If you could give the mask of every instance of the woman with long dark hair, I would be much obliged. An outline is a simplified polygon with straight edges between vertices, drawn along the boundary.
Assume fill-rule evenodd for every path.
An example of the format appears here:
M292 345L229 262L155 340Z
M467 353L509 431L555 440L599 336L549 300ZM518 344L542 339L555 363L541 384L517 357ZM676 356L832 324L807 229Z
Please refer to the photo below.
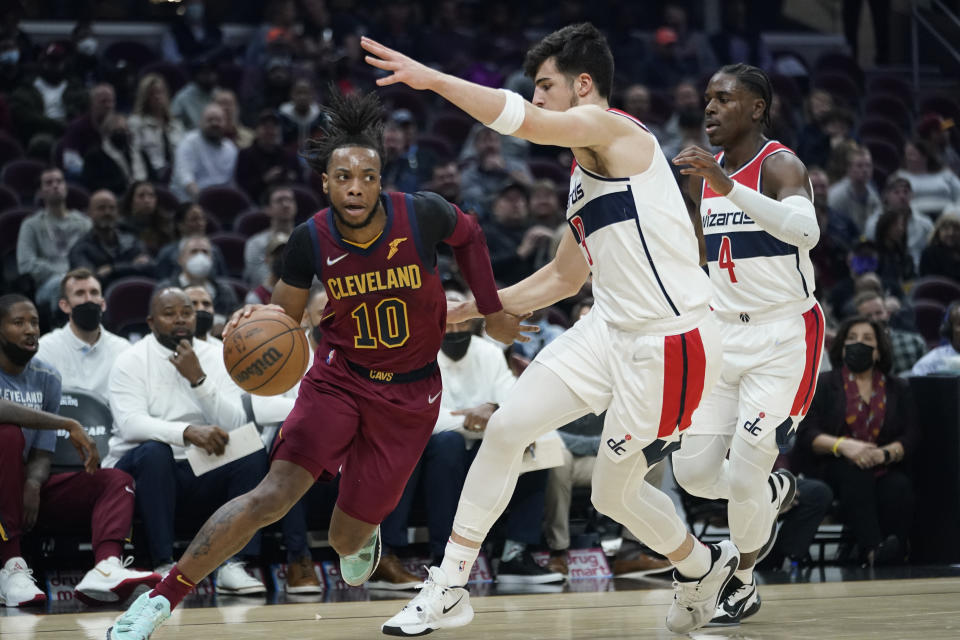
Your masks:
M810 411L798 428L795 460L799 469L830 484L840 503L842 521L852 532L859 546L862 563L869 565L904 561L908 554L908 540L914 512L914 492L906 467L917 446L918 434L914 401L906 381L891 374L892 348L886 331L879 323L856 315L843 322L828 353L834 369L821 375Z

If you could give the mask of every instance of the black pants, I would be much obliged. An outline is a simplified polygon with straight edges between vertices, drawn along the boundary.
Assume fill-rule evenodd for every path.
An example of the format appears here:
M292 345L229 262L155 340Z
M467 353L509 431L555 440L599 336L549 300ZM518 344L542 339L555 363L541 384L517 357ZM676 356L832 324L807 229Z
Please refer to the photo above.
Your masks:
M828 459L827 479L839 500L843 524L852 531L862 552L874 549L889 535L896 535L902 545L906 545L912 525L915 501L912 481L904 472L894 467L878 477L873 469L862 470L844 458Z

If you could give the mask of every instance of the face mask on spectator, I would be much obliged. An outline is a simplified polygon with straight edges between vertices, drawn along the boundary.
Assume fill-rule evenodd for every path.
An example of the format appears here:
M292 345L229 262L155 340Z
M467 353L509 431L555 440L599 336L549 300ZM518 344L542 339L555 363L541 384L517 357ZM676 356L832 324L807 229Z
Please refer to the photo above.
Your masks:
M16 49L12 49L0 53L0 65L7 65L14 66L18 64L20 56L20 52Z
M9 359L16 365L20 367L25 366L37 352L24 349L17 345L8 341L4 338L0 348Z
M90 301L74 306L71 312L70 317L76 326L85 331L92 331L99 327L102 316L102 309L99 303Z
M85 56L94 56L98 47L98 42L96 38L92 37L86 37L79 41L76 46L78 53Z
M205 337L209 332L213 325L214 317L211 312L203 310L198 310L196 313L196 323L195 336L199 338Z
M874 363L874 347L861 342L852 343L846 344L844 348L844 363L851 372L856 373L861 373L866 371L872 367Z
M468 331L463 332L449 332L444 335L441 346L441 351L451 359L457 361L463 358L466 354L470 344L472 333Z
M206 278L210 273L213 265L211 257L205 253L196 253L187 260L185 265L185 269L187 273L195 277L202 278Z

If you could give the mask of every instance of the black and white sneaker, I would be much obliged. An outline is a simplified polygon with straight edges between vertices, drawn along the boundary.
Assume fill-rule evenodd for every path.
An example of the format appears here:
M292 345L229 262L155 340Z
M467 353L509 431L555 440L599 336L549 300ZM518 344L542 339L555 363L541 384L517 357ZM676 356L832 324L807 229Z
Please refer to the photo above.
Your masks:
M565 581L565 576L561 573L552 571L539 565L529 551L524 550L509 561L500 563L497 575L497 582L508 584L547 584Z
M720 601L720 597L738 567L740 555L735 545L727 539L718 544L708 545L711 551L712 561L710 570L698 580L688 580L674 570L674 599L668 612L666 620L666 628L674 633L683 634L688 633L702 627L714 617Z
M797 487L797 480L791 472L785 469L781 469L771 473L768 479L768 483L773 493L772 506L776 511L770 535L768 539L758 551L756 562L758 564L768 556L774 547L780 527L779 516L790 508L796 495Z
M750 584L744 584L738 577L733 577L728 584L722 596L715 615L706 626L709 627L738 625L743 620L757 613L762 605L755 581Z

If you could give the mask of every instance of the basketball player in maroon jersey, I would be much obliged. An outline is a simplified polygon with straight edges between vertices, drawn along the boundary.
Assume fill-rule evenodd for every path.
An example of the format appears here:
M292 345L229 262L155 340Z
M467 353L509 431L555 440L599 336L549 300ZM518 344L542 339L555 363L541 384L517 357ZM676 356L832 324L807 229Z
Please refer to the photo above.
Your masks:
M322 173L324 190L332 204L295 229L287 245L281 277L273 292L272 306L300 322L315 275L323 283L329 298L322 322L323 335L314 364L302 381L299 397L276 440L269 473L256 489L225 504L206 523L173 570L153 592L142 595L108 632L109 640L146 640L196 584L245 543L255 531L281 518L317 480L341 474L340 491L329 529L329 541L340 556L341 577L350 585L360 585L375 571L380 554L379 522L393 510L433 430L440 407L441 379L436 361L445 327L447 303L436 265L436 246L442 242L449 244L485 318L487 333L503 343L529 339L520 332L537 330L502 310L483 235L476 221L434 193L382 193L380 182L383 153L381 107L374 94L345 97L334 94L330 102L331 127L327 135L313 147L312 167ZM263 305L251 305L238 312L225 329L225 339L240 319Z

